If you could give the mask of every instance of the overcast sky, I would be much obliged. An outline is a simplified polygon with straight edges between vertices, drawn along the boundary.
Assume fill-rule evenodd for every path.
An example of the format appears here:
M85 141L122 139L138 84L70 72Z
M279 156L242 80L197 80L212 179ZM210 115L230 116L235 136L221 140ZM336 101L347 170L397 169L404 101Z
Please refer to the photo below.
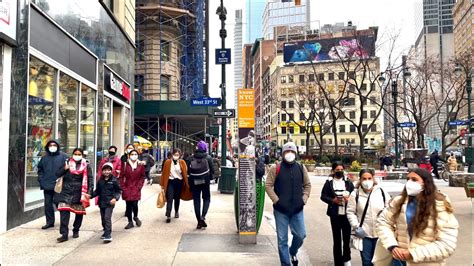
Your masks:
M398 49L395 53L397 56L408 50L410 46L414 44L415 40L414 11L414 0L359 0L355 1L345 0L311 0L311 26L317 25L319 20L320 25L351 21L360 29L365 29L371 26L379 26L379 39L385 39L394 33L400 32L400 36L397 40L397 44ZM219 34L220 24L216 11L220 1L216 0L209 0L210 4L210 76L209 87L211 97L220 97L220 92L219 85L221 82L221 66L215 65L215 49L221 47ZM227 10L226 28L228 32L228 36L226 39L226 48L232 48L232 59L234 56L234 38L235 10L239 9L243 9L244 15L243 23L245 23L245 0L238 1L232 0L224 0L224 5ZM226 70L227 96L227 108L234 108L234 65L227 65ZM386 65L388 54L383 48L376 53L381 59L381 69ZM245 36L245 24L243 28Z

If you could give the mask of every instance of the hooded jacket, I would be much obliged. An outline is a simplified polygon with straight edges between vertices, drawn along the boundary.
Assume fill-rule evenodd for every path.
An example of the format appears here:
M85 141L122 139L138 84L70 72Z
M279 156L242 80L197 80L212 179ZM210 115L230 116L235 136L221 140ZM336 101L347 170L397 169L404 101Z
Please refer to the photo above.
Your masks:
M38 181L42 190L54 190L57 178L59 178L58 174L60 169L64 168L65 163L68 159L67 154L61 152L60 145L58 141L54 140L49 140L45 146L46 155L42 157L38 165ZM54 153L51 153L48 149L49 143L54 143L58 146L58 150Z
M434 228L434 218L432 215L428 221L428 225L419 236L409 236L406 218L406 212L408 197L403 204L399 216L395 219L395 203L401 199L401 196L395 197L379 217L377 221L377 233L382 244L385 249L393 246L397 246L403 249L408 249L413 259L407 262L407 266L414 265L438 266L446 265L445 259L452 255L456 247L459 224L452 211L448 211L447 205L450 204L446 195L439 193L437 194L435 206L438 213L436 220L438 228Z

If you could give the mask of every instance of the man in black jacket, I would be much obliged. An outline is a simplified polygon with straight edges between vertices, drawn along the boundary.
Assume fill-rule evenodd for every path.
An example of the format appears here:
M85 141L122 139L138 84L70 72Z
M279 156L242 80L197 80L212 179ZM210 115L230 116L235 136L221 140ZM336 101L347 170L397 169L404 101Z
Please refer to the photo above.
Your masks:
M439 155L437 150L433 150L435 151L430 155L430 160L429 160L432 167L432 171L434 175L435 175L437 179L441 179L440 178L438 171L438 165L439 161L441 161L446 162L446 161L442 159Z
M115 204L120 198L122 190L116 177L112 176L113 165L109 162L102 165L102 178L97 182L96 189L92 194L92 198L99 196L99 204L102 223L104 233L101 238L107 243L112 241L111 230L112 232L112 224L111 219L113 211Z
M295 161L297 150L296 145L292 142L288 142L283 147L283 162L271 167L268 173L265 186L267 194L271 199L273 203L274 213L278 242L278 248L281 265L298 265L298 261L296 256L299 249L302 245L306 234L304 220L303 209L310 195L311 189L311 183L306 168ZM288 227L290 227L293 237L291 246L288 249Z
M60 151L60 147L59 142L53 140L49 140L45 146L46 154L41 159L38 165L38 180L41 189L44 193L44 210L46 219L46 223L41 229L47 229L53 227L55 222L54 209L54 188L57 180L60 176L57 176L58 170L62 168L67 160L68 159L68 155Z

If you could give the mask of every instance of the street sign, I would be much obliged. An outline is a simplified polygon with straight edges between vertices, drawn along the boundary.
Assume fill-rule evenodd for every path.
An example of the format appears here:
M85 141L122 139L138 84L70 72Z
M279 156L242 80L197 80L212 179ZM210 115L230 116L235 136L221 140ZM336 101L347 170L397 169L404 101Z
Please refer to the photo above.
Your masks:
M217 49L215 50L216 64L231 64L231 49Z
M191 99L191 106L220 106L221 104L221 99L219 98L199 97L201 98Z
M466 137L474 137L474 133L469 133L467 134L463 135Z
M404 127L409 127L407 128L412 127L416 127L416 124L411 122L402 122L404 123L399 123L398 126L403 128Z
M214 109L213 112L213 117L218 118L235 118L235 109Z
M469 123L469 122L467 119L466 121L460 120L456 120L454 121L449 121L448 124L450 126L455 126L468 125Z

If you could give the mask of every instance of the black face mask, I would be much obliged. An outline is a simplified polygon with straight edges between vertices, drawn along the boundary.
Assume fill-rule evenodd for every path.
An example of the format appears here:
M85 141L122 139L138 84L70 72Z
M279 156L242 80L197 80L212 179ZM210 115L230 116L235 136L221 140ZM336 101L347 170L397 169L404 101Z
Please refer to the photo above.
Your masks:
M114 151L110 151L108 152L109 156L113 156L117 153Z
M335 177L338 178L343 178L344 176L344 172L342 171L339 171L335 172Z

